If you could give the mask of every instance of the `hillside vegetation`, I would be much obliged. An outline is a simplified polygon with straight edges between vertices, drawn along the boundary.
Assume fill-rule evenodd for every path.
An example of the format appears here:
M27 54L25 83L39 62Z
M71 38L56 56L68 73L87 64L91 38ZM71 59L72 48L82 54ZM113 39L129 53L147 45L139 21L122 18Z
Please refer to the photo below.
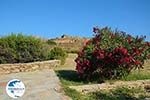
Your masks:
M11 35L3 37L0 38L0 64L5 63L24 63L38 61L48 60L55 59L59 59L63 61L64 62L66 55L65 51L61 48L57 47L50 47L48 43L39 38L31 36L27 36L22 34L11 34Z

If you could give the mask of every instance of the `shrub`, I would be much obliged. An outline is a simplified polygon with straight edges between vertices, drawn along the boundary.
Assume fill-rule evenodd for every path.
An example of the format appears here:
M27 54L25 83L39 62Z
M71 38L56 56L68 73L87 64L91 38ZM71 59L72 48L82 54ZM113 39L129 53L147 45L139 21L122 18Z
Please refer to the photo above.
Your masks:
M95 32L94 38L88 41L81 51L78 54L78 56L75 61L76 61L77 64L76 69L81 78L85 78L89 80L94 78L98 78L99 80L110 79L117 79L123 77L124 77L130 73L132 69L140 69L144 63L144 60L149 59L150 55L150 42L146 42L143 40L147 37L143 36L139 37L134 37L121 31L113 31L109 28L106 27L102 29L97 28L93 28L94 34Z
M68 53L72 53L76 54L80 51L75 49L73 50L64 50Z
M65 62L66 56L67 58L67 53L61 48L57 47L53 47L55 48L51 49L48 55L48 59L60 59L61 60L61 64L64 64Z
M57 43L50 39L47 41L47 44L52 45L57 45Z
M40 39L30 36L25 36L21 34L11 34L11 35L4 37L0 38L0 63L23 63L37 61L45 60L46 58L46 52L48 52L44 49L47 47L43 45L45 45Z

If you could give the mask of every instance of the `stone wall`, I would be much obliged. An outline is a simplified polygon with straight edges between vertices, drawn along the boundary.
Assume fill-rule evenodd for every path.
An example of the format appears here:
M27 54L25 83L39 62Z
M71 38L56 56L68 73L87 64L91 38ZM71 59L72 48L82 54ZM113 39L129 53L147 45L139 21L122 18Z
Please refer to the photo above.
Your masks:
M12 73L25 72L33 71L37 70L48 69L59 66L60 64L60 60L50 60L48 61L36 62L28 63L24 63L10 64L0 64L0 75L3 74L8 74Z

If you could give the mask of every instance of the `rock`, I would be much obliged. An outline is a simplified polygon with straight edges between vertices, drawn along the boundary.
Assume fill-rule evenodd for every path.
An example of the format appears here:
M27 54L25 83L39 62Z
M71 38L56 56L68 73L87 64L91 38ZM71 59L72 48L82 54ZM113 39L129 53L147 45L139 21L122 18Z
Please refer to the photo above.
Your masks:
M62 87L58 85L58 86L54 88L55 91L59 93L61 93L63 91Z
M20 70L16 68L15 68L9 72L13 73L17 73L21 71Z
M144 89L148 92L150 92L150 84L146 84L144 87Z
M31 68L34 70L38 69L40 67L37 65L35 65Z

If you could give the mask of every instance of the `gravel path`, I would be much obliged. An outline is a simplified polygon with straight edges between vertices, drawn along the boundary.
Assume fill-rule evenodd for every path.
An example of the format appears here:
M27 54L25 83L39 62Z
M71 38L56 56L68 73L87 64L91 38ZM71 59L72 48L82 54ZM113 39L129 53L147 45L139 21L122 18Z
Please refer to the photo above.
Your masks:
M0 76L0 100L14 100L8 96L5 90L6 85L9 80L14 79L18 79L22 81L25 85L26 89L25 94L21 97L16 100L66 100L70 99L66 96L64 96L62 92L63 92L60 86L60 83L58 78L53 70L52 69L50 70L45 70L30 72L15 73L6 75Z

